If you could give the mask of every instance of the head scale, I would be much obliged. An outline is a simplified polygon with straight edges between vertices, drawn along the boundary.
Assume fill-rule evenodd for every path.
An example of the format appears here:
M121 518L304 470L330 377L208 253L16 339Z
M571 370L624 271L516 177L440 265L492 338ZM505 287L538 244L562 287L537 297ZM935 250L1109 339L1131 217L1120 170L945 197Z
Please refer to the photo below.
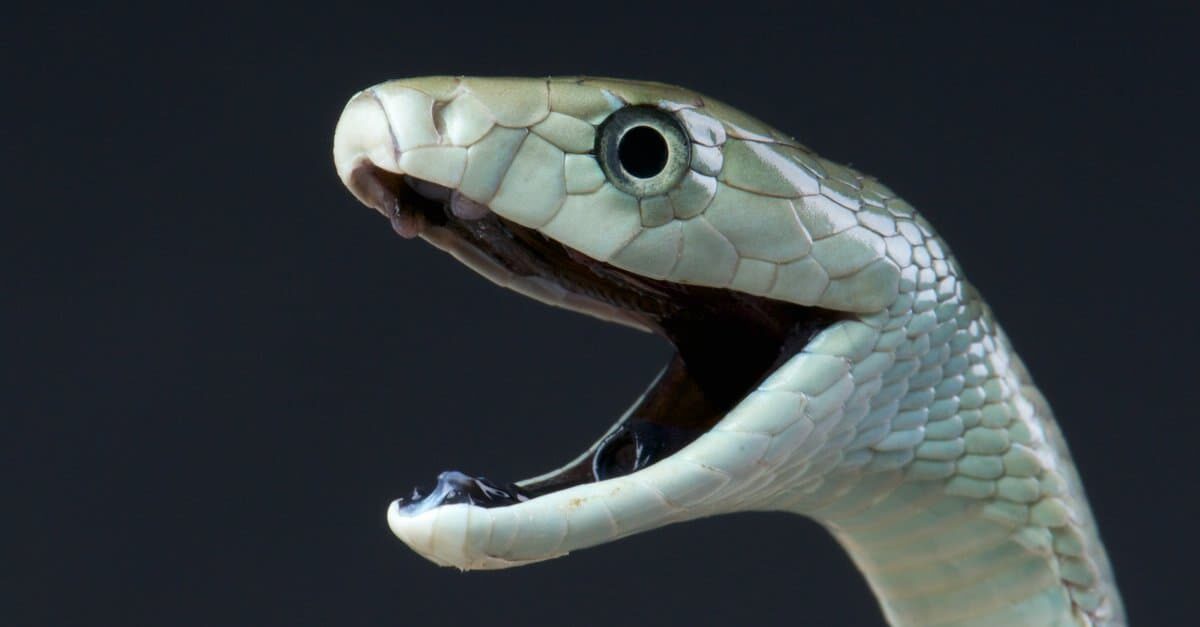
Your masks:
M369 184L351 180L364 164L449 188L508 220L535 230L579 253L643 277L739 291L800 304L858 313L880 311L896 298L911 249L931 236L928 225L886 187L855 171L820 158L785 135L724 104L677 87L653 83L583 78L522 79L436 77L390 81L361 92L349 102L338 126L334 149L339 174L363 201L385 211Z

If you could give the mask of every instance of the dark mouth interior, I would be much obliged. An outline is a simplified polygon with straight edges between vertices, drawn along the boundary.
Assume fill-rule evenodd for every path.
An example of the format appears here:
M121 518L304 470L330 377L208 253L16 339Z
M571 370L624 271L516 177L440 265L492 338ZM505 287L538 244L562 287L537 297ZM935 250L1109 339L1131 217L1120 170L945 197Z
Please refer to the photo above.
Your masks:
M512 484L498 483L456 472L441 473L436 487L424 496L416 490L406 504L415 507L467 502L486 507L506 505L574 486L628 474L672 455L712 427L774 369L804 347L815 334L840 318L843 314L722 289L685 285L638 276L581 254L538 233L487 211L481 217L459 218L451 209L451 190L384 171L368 164L355 174L354 182L401 231L400 222L448 230L517 275L544 277L573 292L621 308L669 341L677 352L635 408L576 461L542 477Z

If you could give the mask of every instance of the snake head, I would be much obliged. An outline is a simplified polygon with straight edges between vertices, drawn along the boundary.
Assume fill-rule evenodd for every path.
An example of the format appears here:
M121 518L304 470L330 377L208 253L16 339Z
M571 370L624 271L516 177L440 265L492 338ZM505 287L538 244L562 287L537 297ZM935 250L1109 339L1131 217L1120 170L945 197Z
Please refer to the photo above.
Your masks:
M791 398L784 409L767 409L755 394L775 378L808 375L780 374L780 367L839 321L884 314L917 279L916 253L949 264L926 224L888 188L850 169L823 160L786 135L718 101L670 85L589 78L536 79L436 77L390 81L362 91L349 101L336 128L333 153L339 176L357 198L386 216L401 236L425 238L489 279L544 302L659 334L675 345L678 353L641 400L591 448L561 470L516 484L503 484L447 472L431 494L396 501L388 513L392 531L420 553L439 563L468 568L494 568L535 561L675 521L754 506L756 491L749 486L803 445L802 430L781 445L776 432L749 430L746 418L776 411L800 413L805 399Z

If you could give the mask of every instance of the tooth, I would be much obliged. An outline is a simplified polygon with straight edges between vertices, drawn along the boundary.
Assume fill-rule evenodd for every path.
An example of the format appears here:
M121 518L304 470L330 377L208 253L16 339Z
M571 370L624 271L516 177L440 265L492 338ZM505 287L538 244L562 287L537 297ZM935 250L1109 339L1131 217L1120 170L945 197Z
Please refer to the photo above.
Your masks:
M450 204L451 212L457 217L464 220L477 220L486 216L489 211L488 207L469 198L454 190L450 195Z

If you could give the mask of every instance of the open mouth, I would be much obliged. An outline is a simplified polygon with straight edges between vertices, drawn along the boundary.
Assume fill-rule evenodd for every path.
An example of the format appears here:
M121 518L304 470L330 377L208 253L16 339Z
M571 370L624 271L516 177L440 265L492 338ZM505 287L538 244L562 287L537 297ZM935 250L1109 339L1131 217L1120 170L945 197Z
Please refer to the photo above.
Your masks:
M567 465L537 477L507 484L454 472L442 473L435 488L422 494L418 489L400 503L402 513L416 514L441 505L466 502L483 508L510 505L563 489L629 474L669 457L710 429L777 367L802 349L816 333L842 318L843 314L723 289L680 284L642 277L586 256L528 228L504 218L447 187L388 171L363 161L349 177L356 194L388 217L397 233L406 238L420 236L449 251L496 282L521 282L518 291L602 318L649 330L665 338L676 350L669 363L634 407L596 442Z

